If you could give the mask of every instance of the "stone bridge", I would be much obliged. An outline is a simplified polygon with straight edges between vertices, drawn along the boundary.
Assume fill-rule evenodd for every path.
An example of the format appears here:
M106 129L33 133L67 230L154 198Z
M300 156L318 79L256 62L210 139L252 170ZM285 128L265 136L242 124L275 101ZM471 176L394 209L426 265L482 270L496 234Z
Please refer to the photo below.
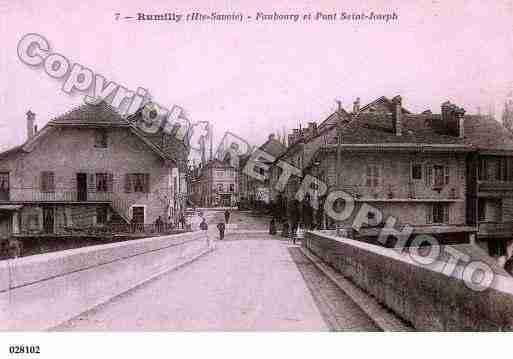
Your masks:
M400 331L423 330L510 330L512 326L513 292L505 278L500 287L481 292L474 292L463 286L458 279L408 263L376 246L341 241L328 235L307 233L302 246L295 245L280 237L267 235L265 219L242 213L234 213L225 241L212 241L216 236L213 224L207 233L201 232L103 245L0 262L0 330L115 331L203 331L208 330L249 331Z

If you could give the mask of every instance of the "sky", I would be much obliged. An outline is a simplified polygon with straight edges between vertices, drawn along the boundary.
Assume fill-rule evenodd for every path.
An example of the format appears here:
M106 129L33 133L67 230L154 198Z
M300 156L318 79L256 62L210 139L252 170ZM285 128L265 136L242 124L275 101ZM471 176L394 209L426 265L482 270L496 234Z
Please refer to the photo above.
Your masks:
M383 95L390 98L401 94L404 107L417 113L428 109L439 112L441 102L449 100L474 114L479 106L486 113L493 103L498 119L508 92L513 90L513 1L453 1L449 2L429 1L306 1L284 2L263 0L258 2L228 1L89 1L78 4L68 1L51 1L0 0L0 150L22 143L26 136L26 113L29 109L35 112L39 128L53 118L83 103L83 93L67 94L60 90L64 81L50 77L40 68L33 68L21 62L17 55L17 44L26 33L38 33L48 39L52 51L62 54L73 63L78 63L131 90L141 87L148 89L155 101L165 106L177 105L184 108L191 121L209 121L214 125L215 142L228 130L256 145L263 143L270 133L287 131L311 121L320 122L336 109L338 99L347 111L358 96L363 105ZM289 14L324 13L397 13L396 21L309 21L287 22L254 20L256 12ZM254 19L242 22L139 22L135 20L116 20L116 12L120 17L171 12L185 14L193 11L225 13L241 12Z

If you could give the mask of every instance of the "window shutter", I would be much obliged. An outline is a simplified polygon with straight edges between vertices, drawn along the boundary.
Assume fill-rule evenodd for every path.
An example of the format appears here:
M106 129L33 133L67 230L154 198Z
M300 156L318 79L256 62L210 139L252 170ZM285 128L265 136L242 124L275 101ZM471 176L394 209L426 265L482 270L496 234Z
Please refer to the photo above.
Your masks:
M107 187L107 191L109 192L113 192L113 184L114 180L113 175L112 173L108 173Z
M433 205L427 205L426 208L426 223L428 224L433 223Z
M445 183L447 186L450 182L450 168L449 166L445 166L444 169Z
M126 174L125 177L125 191L126 193L130 193L132 191L131 176L130 174Z
M40 183L40 188L41 192L46 192L46 179L45 172L41 172Z
M144 176L144 191L145 193L149 193L150 191L150 177L149 173L145 173Z
M368 165L366 171L366 186L368 187L372 186L372 169L370 165Z
M96 181L95 174L92 173L87 175L87 182L88 192L95 192L96 190Z
M53 172L48 172L47 184L48 188L47 190L50 192L54 192L55 191L54 174Z
M448 205L444 205L443 208L444 223L448 224L449 222L449 207Z
M426 170L425 168L426 173L425 180L425 185L428 187L432 186L433 182L432 178L433 172L433 167L430 165L426 165Z

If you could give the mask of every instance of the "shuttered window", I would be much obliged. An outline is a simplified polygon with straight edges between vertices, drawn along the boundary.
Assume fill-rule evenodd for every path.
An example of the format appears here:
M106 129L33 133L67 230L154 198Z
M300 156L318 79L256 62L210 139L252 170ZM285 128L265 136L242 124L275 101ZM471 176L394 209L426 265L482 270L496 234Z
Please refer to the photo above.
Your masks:
M439 224L443 224L441 223L448 224L449 222L449 208L447 204L445 203L433 203L432 205L428 207L427 216L426 222L428 223Z
M55 192L54 173L55 172L47 171L43 171L41 174L41 192L44 192L51 193Z
M376 165L367 165L366 174L366 186L369 187L375 187L379 186L380 178L379 167Z
M113 174L111 173L96 173L96 191L99 192L112 192L113 190Z
M132 173L130 174L126 174L125 179L125 192L128 193L134 192L137 193L150 193L150 177L148 173Z

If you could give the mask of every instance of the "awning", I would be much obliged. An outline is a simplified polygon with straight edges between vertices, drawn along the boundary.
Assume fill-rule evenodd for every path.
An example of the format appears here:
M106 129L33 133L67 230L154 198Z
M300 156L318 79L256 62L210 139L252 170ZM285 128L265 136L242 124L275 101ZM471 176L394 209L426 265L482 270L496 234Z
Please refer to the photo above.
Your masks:
M16 211L22 208L24 206L22 205L0 205L0 212L1 210L10 211Z

